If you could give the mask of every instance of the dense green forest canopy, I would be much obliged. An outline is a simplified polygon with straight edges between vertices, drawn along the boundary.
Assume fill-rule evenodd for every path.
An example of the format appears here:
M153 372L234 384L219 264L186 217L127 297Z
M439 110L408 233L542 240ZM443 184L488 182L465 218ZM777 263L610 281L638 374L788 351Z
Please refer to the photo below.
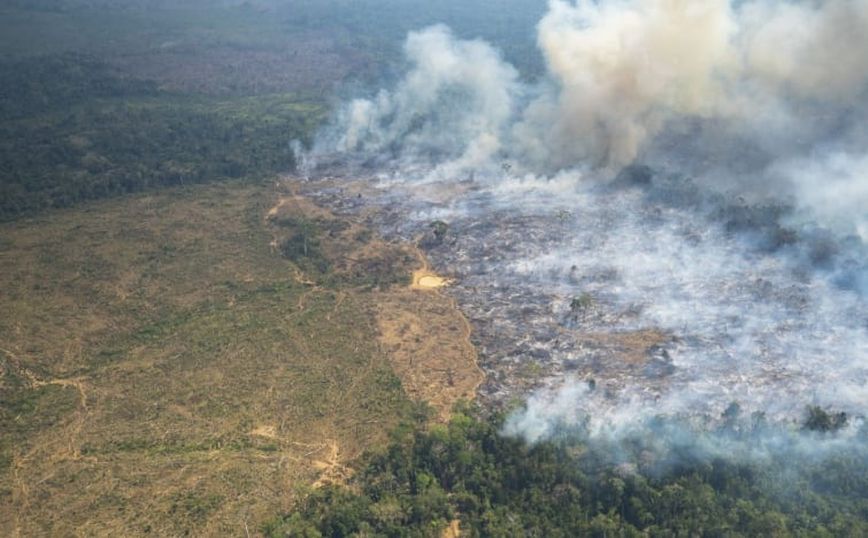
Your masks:
M422 3L399 0L375 0L367 2L291 0L254 2L41 0L33 2L12 2L0 7L0 146L0 220L52 207L66 207L81 201L156 187L232 178L259 180L295 167L291 141L309 143L341 87L363 91L400 64L401 46L406 32L439 22L450 24L459 35L493 40L528 78L541 68L534 44L533 25L546 6L532 0Z
M153 83L121 76L92 57L58 56L0 64L0 75L6 86L0 104L0 219L49 207L65 207L84 200L137 191L152 187L235 178L261 179L295 167L290 140L309 140L324 110L322 103L293 94L227 98L179 95L158 90Z
M422 2L417 0L129 0L14 0L6 4L11 16L30 18L34 12L53 19L52 30L62 30L71 26L85 28L96 22L102 27L98 36L121 40L129 51L141 48L146 33L154 36L191 39L208 32L211 45L228 40L264 46L274 45L289 33L323 29L332 31L347 30L349 35L370 47L375 45L398 51L407 32L438 23L446 24L464 38L483 38L503 50L511 62L538 70L540 66L535 44L535 24L546 11L546 0L444 0L437 2ZM53 47L83 46L85 41L56 39ZM99 46L100 39L90 39L89 47ZM32 44L27 49L38 49L38 45Z
M299 509L271 522L265 529L267 536L436 536L452 521L459 518L461 531L468 536L536 536L540 537L601 536L865 536L868 531L868 477L864 473L865 457L843 452L839 456L795 461L787 459L762 464L721 459L683 461L663 474L610 465L609 455L572 434L534 445L502 434L503 416L480 420L472 409L464 409L446 426L425 427L424 419L399 431L387 450L368 456L349 487L330 487L312 492ZM814 426L821 409L810 409L807 426Z

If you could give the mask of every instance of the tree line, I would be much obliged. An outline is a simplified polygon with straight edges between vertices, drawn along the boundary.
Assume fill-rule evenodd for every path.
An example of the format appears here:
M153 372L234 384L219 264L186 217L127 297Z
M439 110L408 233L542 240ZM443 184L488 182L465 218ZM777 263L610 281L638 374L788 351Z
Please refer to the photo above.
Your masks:
M122 77L94 59L77 55L54 56L0 64L0 211L1 220L47 208L71 206L77 202L143 190L154 187L232 178L258 179L294 168L295 162L290 140L309 141L325 110L321 104L291 95L279 95L222 99L193 95L180 95L159 91L152 83Z
M264 529L266 536L334 537L355 536L439 536L450 522L458 518L463 536L609 537L658 536L867 536L868 528L868 484L864 457L848 455L809 462L776 461L765 465L727 461L687 461L660 474L612 467L593 447L570 435L533 445L501 434L502 414L480 420L472 409L464 408L445 426L426 426L424 418L403 427L386 450L366 456L350 484L313 490L295 511L271 521ZM807 420L817 421L816 409Z

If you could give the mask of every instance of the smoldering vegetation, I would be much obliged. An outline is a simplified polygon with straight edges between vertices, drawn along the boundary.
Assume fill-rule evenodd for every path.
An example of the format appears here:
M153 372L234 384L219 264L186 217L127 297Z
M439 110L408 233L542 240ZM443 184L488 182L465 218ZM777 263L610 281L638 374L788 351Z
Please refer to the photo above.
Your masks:
M333 128L324 131L314 153L341 151L366 156L373 165L399 167L405 174L447 178L470 173L497 178L505 160L519 177L530 174L548 177L565 170L576 170L593 179L610 179L628 164L640 162L687 175L709 188L755 199L769 196L789 198L798 208L821 217L847 233L864 234L864 214L857 207L867 196L860 175L864 163L868 40L860 29L868 25L868 5L862 0L817 3L764 0L734 3L724 0L702 3L645 0L571 3L555 0L537 27L537 41L548 73L533 84L524 83L498 50L484 41L459 39L443 25L411 32L403 48L409 67L405 76L390 89L383 89L370 97L351 100L339 110ZM788 28L805 29L789 36Z
M443 25L412 32L404 45L409 71L393 86L344 105L301 163L307 176L338 175L370 177L375 196L343 203L339 193L321 193L322 198L348 211L378 204L382 230L405 238L430 237L431 222L448 224L448 234L426 244L437 269L457 280L451 291L473 322L487 377L479 398L500 408L527 397L503 430L535 442L568 431L596 442L617 462L664 462L673 457L750 459L820 457L852 450L864 457L864 413L868 398L868 283L866 134L868 75L868 1L825 2L633 0L602 2L553 0L537 28L537 40L548 71L534 83L524 82L496 48L481 40L459 40ZM810 427L810 408L843 418L819 435Z
M755 205L714 195L708 199L689 181L651 177L637 185L635 179L577 189L572 180L504 181L494 186L475 181L422 183L373 179L374 196L345 198L338 189L320 191L320 199L344 212L358 212L378 205L377 223L388 235L420 240L440 273L456 279L450 290L473 323L481 362L487 374L479 396L489 407L505 408L526 397L530 398L507 422L505 431L536 442L569 432L597 442L619 464L639 455L654 466L670 462L673 454L702 458L773 459L791 453L824 457L860 447L864 441L866 314L863 295L851 284L864 270L864 247L855 240L841 242L827 231L795 230L780 223L791 210L784 206ZM846 420L820 435L807 428L806 406L846 415ZM449 223L440 239L433 234L434 223Z

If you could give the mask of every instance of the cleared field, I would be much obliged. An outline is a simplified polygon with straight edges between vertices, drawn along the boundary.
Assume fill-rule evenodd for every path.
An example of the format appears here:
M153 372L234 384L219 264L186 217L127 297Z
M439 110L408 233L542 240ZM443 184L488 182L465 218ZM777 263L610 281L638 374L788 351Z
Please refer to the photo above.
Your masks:
M300 493L315 485L342 480L350 471L344 466L365 449L383 444L389 431L414 409L391 365L395 359L381 340L377 319L396 294L406 294L416 260L405 247L385 244L362 228L313 213L313 205L281 205L278 218L268 212L280 202L272 186L220 183L132 196L0 225L0 471L0 534L7 536L71 535L243 535L277 513L286 512ZM301 252L291 251L299 233L313 233L326 265L303 243ZM438 325L460 327L460 322L441 319L460 315L437 301ZM471 354L461 351L462 365L441 367L476 369Z

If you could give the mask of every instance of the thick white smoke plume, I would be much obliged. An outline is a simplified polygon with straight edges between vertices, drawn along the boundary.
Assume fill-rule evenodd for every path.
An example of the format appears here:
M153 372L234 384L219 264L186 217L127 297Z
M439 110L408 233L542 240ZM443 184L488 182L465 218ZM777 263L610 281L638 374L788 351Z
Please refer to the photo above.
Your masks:
M580 161L599 166L622 166L634 160L648 139L659 131L667 118L679 116L707 117L723 113L727 104L726 85L736 75L737 65L732 43L736 25L727 0L698 2L671 0L601 2L581 1L575 4L555 1L550 4L550 11L539 24L539 43L556 90L537 99L528 107L522 123L517 126L522 147L533 147L537 162L543 166L568 167Z
M682 161L692 176L724 190L736 187L746 193L783 193L805 208L818 210L821 217L841 211L830 205L843 194L848 206L868 206L865 185L868 108L868 0L787 1L779 0L643 0L575 1L554 0L538 27L538 43L549 75L534 85L519 84L517 73L485 42L458 40L442 25L410 34L404 49L412 69L393 91L382 90L374 99L356 99L341 111L335 129L320 140L314 153L348 150L407 168L415 164L441 177L498 170L506 159L517 166L516 171L545 175L571 168L596 170L591 176L610 177L623 167L639 159L663 168ZM833 167L826 170L816 163L808 167L822 175L810 178L802 164L816 155ZM855 166L836 176L840 154ZM864 234L864 222L848 222L848 232Z
M410 34L404 50L411 69L395 88L348 104L316 144L309 158L335 152L353 154L404 181L419 179L453 181L474 177L489 196L479 205L514 207L529 218L551 207L584 216L543 251L513 249L526 256L499 270L516 276L514 286L567 286L564 297L584 291L610 298L612 308L642 311L631 330L656 327L678 336L684 344L672 353L683 391L649 398L641 381L614 397L573 382L554 392L541 392L507 424L510 431L533 440L549 436L558 424L598 417L586 425L593 436L616 437L644 429L657 412L676 416L696 407L716 418L730 401L742 397L752 402L751 410L792 417L794 406L817 403L857 413L867 407L868 327L865 316L868 293L868 18L868 0L552 0L537 29L539 48L547 68L544 79L528 84L485 42L459 40L441 25ZM587 186L593 180L623 180L624 168L644 163L661 179L640 196ZM793 393L808 390L817 380L822 386L802 401ZM477 211L458 201L443 212ZM615 280L593 280L598 275L616 275ZM789 393L774 393L778 380Z
M502 131L512 116L518 93L517 71L501 60L497 52L483 41L457 41L444 25L409 34L404 51L413 67L393 92L382 90L374 100L356 99L343 111L340 123L343 128L337 149L350 152L381 153L396 152L399 160L406 166L418 161L434 161L446 164L445 175L482 166L501 150Z
M558 90L555 95L540 98L528 109L526 130L534 140L545 134L542 153L543 161L561 167L588 160L598 164L619 167L631 163L672 120L699 119L724 121L744 136L756 134L787 144L804 143L805 136L818 142L817 122L824 123L864 102L868 71L868 0L837 0L822 2L747 1L735 6L728 0L616 0L604 2L581 0L574 5L557 0L539 26L539 43Z

